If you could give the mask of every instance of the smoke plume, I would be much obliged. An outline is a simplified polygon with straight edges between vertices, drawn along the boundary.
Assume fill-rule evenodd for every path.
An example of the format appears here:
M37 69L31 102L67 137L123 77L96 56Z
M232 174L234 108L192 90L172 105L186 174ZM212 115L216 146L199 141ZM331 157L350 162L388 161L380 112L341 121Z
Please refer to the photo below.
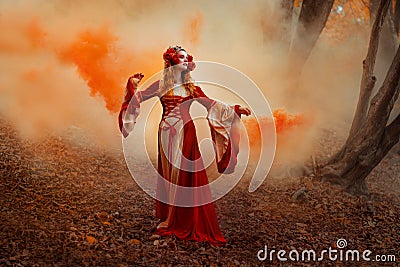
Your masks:
M235 1L220 3L213 1L146 1L142 0L98 1L59 0L54 1L0 1L0 16L0 70L0 113L11 121L24 138L41 139L48 133L62 134L73 125L91 136L94 143L115 149L120 149L120 136L117 125L117 116L127 78L135 72L144 72L146 79L163 68L162 53L169 45L181 45L198 60L206 60L220 62L234 67L248 75L261 89L274 110L285 109L279 116L297 116L301 119L281 120L283 128L290 121L285 135L278 135L281 160L300 162L308 157L320 129L324 127L338 127L344 132L348 129L358 96L362 59L365 54L367 41L361 36L334 43L328 37L327 30L323 33L304 68L297 88L286 88L292 77L290 70L297 69L288 58L288 46L283 44L280 35L283 28L280 19L283 13L277 1ZM303 124L301 118L308 118L308 123Z

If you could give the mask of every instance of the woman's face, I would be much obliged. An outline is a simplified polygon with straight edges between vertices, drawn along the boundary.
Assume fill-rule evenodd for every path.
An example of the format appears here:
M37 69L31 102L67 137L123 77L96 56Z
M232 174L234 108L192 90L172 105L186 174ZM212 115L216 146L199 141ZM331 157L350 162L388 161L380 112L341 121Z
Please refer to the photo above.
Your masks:
M188 64L188 57L187 53L183 50L180 50L177 54L177 59L176 63L175 68L180 71L184 71L187 70Z

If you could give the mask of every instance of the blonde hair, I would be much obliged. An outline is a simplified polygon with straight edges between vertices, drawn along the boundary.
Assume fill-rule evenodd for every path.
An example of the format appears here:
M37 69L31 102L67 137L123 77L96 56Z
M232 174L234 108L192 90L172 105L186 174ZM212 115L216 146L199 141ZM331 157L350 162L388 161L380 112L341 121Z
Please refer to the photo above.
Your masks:
M169 61L164 61L164 65L163 78L160 83L160 87L159 88L161 95L173 95L174 83L174 68L171 62ZM195 86L189 70L187 70L182 72L181 78L182 84L186 90L187 94L190 95L194 96L195 94ZM185 50L179 47L179 50L175 51L177 52L182 50L186 52Z

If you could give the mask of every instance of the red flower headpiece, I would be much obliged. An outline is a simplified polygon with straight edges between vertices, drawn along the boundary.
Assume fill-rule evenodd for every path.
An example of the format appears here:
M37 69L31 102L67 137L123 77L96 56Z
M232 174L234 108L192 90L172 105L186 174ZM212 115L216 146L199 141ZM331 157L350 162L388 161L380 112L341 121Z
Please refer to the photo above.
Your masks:
M181 46L176 46L174 47L170 47L164 52L163 57L165 64L168 67L176 64L179 62L178 55L177 53L182 50L185 51ZM193 61L193 57L189 54L188 55L188 70L191 71L195 69L196 65Z
M194 70L196 66L195 62L193 62L193 58L192 56L188 54L188 69L189 71L193 71Z
M163 58L166 63L171 63L168 65L171 65L175 64L178 60L177 53L178 51L183 50L176 47L169 47L163 55ZM172 62L173 64L171 64Z

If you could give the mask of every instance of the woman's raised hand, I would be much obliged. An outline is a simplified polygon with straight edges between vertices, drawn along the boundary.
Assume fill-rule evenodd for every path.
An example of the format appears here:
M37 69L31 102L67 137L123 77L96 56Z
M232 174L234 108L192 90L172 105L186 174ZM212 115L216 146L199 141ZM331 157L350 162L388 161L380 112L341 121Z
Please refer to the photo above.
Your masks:
M239 107L238 112L239 110L239 113L244 115L249 116L251 113L250 109L246 107Z
M136 88L144 76L142 73L138 73L134 74L134 75L129 78L131 79L129 79L132 85Z

